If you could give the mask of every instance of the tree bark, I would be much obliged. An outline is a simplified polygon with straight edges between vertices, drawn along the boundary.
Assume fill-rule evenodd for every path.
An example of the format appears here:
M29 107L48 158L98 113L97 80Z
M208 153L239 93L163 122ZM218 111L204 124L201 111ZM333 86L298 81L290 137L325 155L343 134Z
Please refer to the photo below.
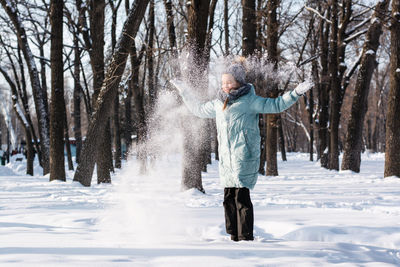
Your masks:
M329 60L329 73L331 78L330 99L330 122L329 129L330 133L329 154L329 169L334 170L339 170L339 154L338 145L339 111L339 99L340 81L338 75L338 0L331 0L330 4L332 9L331 24L331 30Z
M256 18L256 5L255 0L242 0L243 13L242 20L242 53L244 57L251 55L255 52L256 48L257 34L256 29L257 31Z
M329 72L331 77L330 100L330 121L329 128L330 132L329 155L329 169L334 170L339 170L339 156L340 152L339 147L339 129L341 113L340 112L343 102L345 91L348 85L349 75L343 80L344 74L347 68L345 62L346 43L345 38L347 37L346 32L347 27L351 20L350 20L352 12L352 0L345 0L339 5L337 0L331 0L332 12L332 18L330 46L329 67ZM339 15L340 13L340 27L338 26ZM339 13L338 7L342 8Z
M369 89L372 75L377 65L376 58L376 52L379 46L379 40L382 33L382 26L389 3L387 0L379 2L376 6L371 25L368 30L363 48L361 62L356 82L349 121L347 130L346 139L343 158L341 166L342 170L351 170L355 172L360 172L362 144L362 136L364 125L364 121L365 115L368 109L368 101Z
M134 75L134 70L133 72L134 67L132 63L132 52L130 49L131 65L131 76L129 80L128 79L127 93L126 91L127 96L124 101L125 115L124 136L126 147L126 151L124 157L127 158L131 147L132 141L133 130L132 111L132 106L133 86L133 82L132 82ZM129 9L129 0L125 0L125 8L128 15ZM135 47L135 42L133 41L132 47L136 48ZM136 57L136 49L134 49L134 53ZM135 78L138 79L138 77Z
M266 120L266 160L267 164L266 175L271 176L277 176L278 174L277 154L278 136L278 121L279 115L275 114L268 114ZM277 19L277 10L280 4L280 0L269 0L267 4L267 26L268 24L267 33L267 49L268 59L274 64L276 69L279 58L278 49L279 34L278 36L279 23ZM271 89L268 94L268 97L273 98L278 97L279 93L277 85L273 85Z
M149 0L138 0L133 3L123 27L121 35L119 39L110 64L107 70L106 78L103 82L102 88L95 106L95 111L92 116L89 126L86 140L83 146L81 157L81 162L78 167L74 177L74 181L78 181L85 186L90 186L95 162L95 156L99 142L100 129L104 129L107 122L104 118L109 118L111 113L113 100L118 92L118 88L126 63L127 57L133 41L133 39L136 35L144 15Z
M390 64L390 89L388 98L388 102L386 126L386 147L385 158L384 177L395 176L400 177L400 115L399 117L400 111L400 0L392 0L392 8L390 34L391 32L391 46L390 53L391 51Z
M228 0L224 0L224 29L225 47L225 56L227 56L230 54L229 35L229 13Z
M200 90L205 87L208 81L198 79L207 69L208 58L205 52L206 45L207 27L209 14L210 0L192 0L188 6L188 40L190 52L190 69L187 77L192 86L197 89L197 95L204 97L205 93L201 94ZM206 150L204 148L208 138L203 134L199 136L206 124L206 120L202 121L189 114L183 120L184 141L183 148L183 165L182 188L184 190L195 188L204 193L201 174L202 169L205 164L205 156Z
M319 122L318 129L318 137L319 141L318 148L318 153L320 160L321 167L328 168L329 158L328 150L329 142L328 144L329 136L328 128L329 114L329 94L330 80L328 68L329 62L328 60L329 56L329 45L330 25L323 20L321 20L321 25L319 31L320 48L321 50L320 63L322 68L321 71L321 76L318 89L318 100L319 104L318 113ZM330 18L331 9L328 5L326 14L327 18ZM324 9L319 5L319 11Z
M51 67L51 101L50 124L50 181L57 180L66 181L64 159L64 117L66 116L65 112L64 91L63 62L63 1L52 0L51 3L50 17L51 25L51 46L50 61Z
M115 151L114 154L115 164L115 168L119 168L120 169L122 167L121 162L122 157L121 140L121 135L119 119L119 111L120 107L119 100L119 95L118 93L116 97L114 100L113 124L114 134L114 147Z
M129 84L131 88L133 94L135 111L136 111L137 117L136 129L137 133L137 148L138 146L137 156L140 162L140 173L144 174L147 170L147 153L146 148L147 132L146 113L145 109L144 92L144 86L140 86L139 81L139 71L142 58L144 53L144 49L137 54L136 49L135 42L134 40L130 48L130 56L131 60L132 72Z
M104 37L105 5L105 0L100 0L96 1L90 1L89 17L90 21L91 41L91 50L90 57L93 75L93 94L92 99L93 103L92 106L95 106L99 94L104 80ZM99 136L100 140L100 145L96 148L99 150L96 154L97 174L97 183L110 183L111 179L110 172L113 168L112 159L110 123L110 118L107 118L107 126L100 130L103 133ZM109 104L113 107L114 101Z
M279 140L279 144L280 148L282 161L287 161L285 145L285 142L283 130L283 125L281 116L279 116L278 123Z
M33 162L35 156L34 149L32 141L32 137L31 132L29 128L25 128L25 132L27 148L26 153L27 163L27 167L26 174L29 175L33 176L34 174Z
M50 158L49 160L50 152L49 116L48 114L46 94L42 89L38 72L33 55L28 42L27 35L16 10L13 6L8 4L11 2L4 0L0 0L0 2L10 19L14 27L17 34L18 43L23 53L29 72L37 116L39 126L40 144L42 156L43 175L49 173L50 169Z
M70 140L69 135L69 131L67 115L66 105L64 105L64 126L65 124L64 131L64 142L65 148L67 155L68 166L68 170L72 171L74 170L72 156Z
M174 19L174 15L172 9L172 1L170 0L164 0L164 5L166 10L167 18L167 25L168 37L173 56L176 56L176 37Z
M314 109L315 105L314 100L314 88L317 88L318 91L320 87L318 62L316 58L311 64L311 70L312 80L314 81L315 87L310 90L309 95L309 106L308 111L310 127L310 140L309 144L310 156L310 161L314 161L314 131L315 127L314 118L314 114L315 110ZM319 38L318 33L315 27L315 20L314 18L310 20L311 39L311 57L316 57L318 52Z
M148 74L147 83L149 94L149 109L151 115L154 111L153 109L154 109L156 98L156 94L154 84L154 61L153 57L154 41L155 24L154 11L154 0L150 0L149 9L149 15L148 19L149 27L149 37L147 47L148 47L146 53L147 62Z
M74 107L73 105L74 111L73 113L74 117L74 133L76 145L76 156L75 160L78 164L80 161L80 157L82 146L81 120L81 111L80 107L81 103L82 90L80 82L80 55L81 55L78 42L78 37L74 35L74 93L73 91ZM76 35L79 33L75 33Z
M121 168L122 151L121 144L121 140L120 117L120 111L119 113L120 105L119 95L118 93L114 101L113 125L114 135L114 147L115 151L114 155L115 163L115 168ZM111 33L112 51L113 53L115 48L116 42L116 34L117 16L117 12L122 1L123 0L119 0L116 7L113 1L109 1L112 11L112 22Z

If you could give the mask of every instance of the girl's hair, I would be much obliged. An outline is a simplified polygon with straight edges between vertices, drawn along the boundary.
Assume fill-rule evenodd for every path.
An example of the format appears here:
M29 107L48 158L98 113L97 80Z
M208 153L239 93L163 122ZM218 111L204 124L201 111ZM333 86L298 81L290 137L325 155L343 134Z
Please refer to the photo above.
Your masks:
M226 109L228 102L228 98L226 98L226 101L225 99L224 104L222 110L224 111Z

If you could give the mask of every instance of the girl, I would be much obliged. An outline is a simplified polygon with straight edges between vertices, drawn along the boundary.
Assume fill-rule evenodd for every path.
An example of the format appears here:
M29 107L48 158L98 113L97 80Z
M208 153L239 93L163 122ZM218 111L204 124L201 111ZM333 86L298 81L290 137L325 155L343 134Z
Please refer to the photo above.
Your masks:
M257 180L260 161L260 145L259 114L266 113L279 113L287 109L297 101L301 95L308 91L314 85L307 81L300 84L292 91L277 98L264 98L256 95L253 84L246 83L246 71L241 64L235 63L228 67L222 74L222 90L219 90L217 99L201 104L190 93L183 82L176 80L170 81L178 90L184 102L190 111L195 115L202 118L216 118L217 132L219 147L219 172L221 183L224 188L224 205L226 230L233 241L246 240L253 240L253 226L254 222L253 209L249 190L254 188Z

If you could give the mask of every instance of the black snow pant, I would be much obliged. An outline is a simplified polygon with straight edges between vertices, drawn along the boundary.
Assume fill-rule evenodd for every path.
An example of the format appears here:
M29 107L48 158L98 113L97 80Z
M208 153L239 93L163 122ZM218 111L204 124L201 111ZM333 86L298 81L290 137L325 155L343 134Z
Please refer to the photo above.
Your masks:
M224 199L223 206L224 204L225 217L226 229L227 233L231 235L231 239L235 241L244 240L253 240L253 226L254 222L253 207L250 197L250 190L247 188L224 188Z

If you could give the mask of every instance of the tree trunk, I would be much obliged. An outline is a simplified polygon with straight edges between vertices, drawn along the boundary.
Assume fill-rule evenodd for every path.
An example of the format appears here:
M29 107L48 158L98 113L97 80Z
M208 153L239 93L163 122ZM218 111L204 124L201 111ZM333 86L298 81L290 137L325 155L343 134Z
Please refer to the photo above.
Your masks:
M309 95L309 112L310 134L310 142L309 146L310 152L310 161L314 161L314 111L315 113L314 106L314 89L311 89ZM309 25L313 28L311 29L312 37L311 47L312 46L311 56L314 57L317 55L318 45L319 44L318 33L315 28L314 23L315 23L315 19L313 19L313 25ZM314 88L317 88L317 91L321 90L320 89L319 72L318 62L316 59L312 61L312 78L315 84Z
M337 0L331 0L332 12L331 36L330 41L329 72L331 77L330 100L330 121L329 128L330 132L329 155L329 169L334 170L339 170L339 156L340 152L339 147L340 142L339 137L339 127L341 114L340 112L342 105L345 92L348 85L349 78L352 74L348 74L342 85L342 81L346 70L345 57L346 46L347 44L345 40L346 36L346 29L348 24L349 24L352 12L352 0L345 0L339 5ZM339 15L340 13L340 28L338 25ZM339 13L338 7L342 8Z
M149 36L146 54L147 60L148 74L147 83L149 94L149 109L151 115L152 113L153 115L156 98L156 94L154 84L154 62L153 58L154 38L155 27L154 8L154 0L150 0L149 11L149 16L148 20L149 26Z
M21 54L19 44L17 48L17 52L18 58L17 56L18 63L20 70L20 74L21 86L22 87L18 88L22 103L23 107L24 114L28 122L34 146L38 155L39 163L42 164L42 160L40 144L39 144L35 130L33 126L33 123L31 118L28 100L28 96L26 88L26 82L24 66ZM17 77L17 73L15 76ZM33 156L34 158L34 153Z
M105 0L98 0L95 4L94 0L90 2L90 10L89 15L90 19L91 41L92 39L90 57L93 75L93 94L92 99L93 103L92 106L95 106L99 94L104 80L104 24ZM99 150L96 154L97 172L97 179L98 183L107 183L111 182L110 172L113 166L112 161L111 139L110 124L110 119L108 116L106 125L107 126L100 130L102 134L99 136L100 140L100 145L96 148ZM111 106L113 105L114 101L112 101Z
M114 101L113 125L114 133L114 144L115 152L114 156L115 162L115 168L121 168L121 162L122 154L121 141L120 118L120 114L119 110L120 106L119 99L119 95L118 93ZM112 51L113 53L115 48L116 42L116 33L117 17L117 13L120 3L121 5L122 0L120 0L117 6L114 6L114 5L113 1L109 1L112 11L112 20L111 35Z
M283 125L281 116L279 116L278 123L279 138L279 142L281 154L282 161L287 161L285 145L285 142L283 130Z
M386 147L385 160L384 177L395 176L400 177L400 115L399 117L400 111L400 0L392 0L391 29L390 27L391 37L391 42L390 73L390 89L388 99L388 104L386 126Z
M277 155L278 135L278 118L280 117L276 114L268 114L266 121L266 158L267 166L266 175L271 176L277 176L278 174ZM279 27L279 23L277 19L277 10L280 4L280 0L269 0L267 4L267 23L268 27L267 30L267 50L268 58L277 68L278 58L279 57L278 50L278 45L279 37L278 33ZM273 98L278 97L279 93L277 84L272 86L272 87L268 94L268 97Z
M69 137L69 130L67 116L67 112L65 104L64 106L64 126L65 124L64 131L64 135L65 147L67 154L68 168L71 172L72 171L74 170L72 156L71 147Z
M111 183L111 176L110 172L114 171L113 166L112 158L111 141L111 113L108 118L105 126L103 132L103 136L100 137L100 143L97 149L99 150L97 154L97 184L104 183ZM112 111L115 98L114 100L110 102ZM118 90L117 93L118 95Z
M330 80L328 68L329 62L328 60L329 56L329 46L330 24L326 23L324 27L324 20L321 20L321 26L319 30L320 47L321 51L320 61L322 69L321 70L321 77L318 90L319 112L319 118L318 137L319 141L318 148L318 155L319 153L321 167L328 168L329 158L328 149L329 131L328 133L329 111L329 96ZM329 5L327 9L326 15L329 19L330 17L331 10ZM319 11L324 10L320 5Z
M135 42L134 40L130 48L130 57L131 61L132 71L131 77L129 81L129 85L133 94L135 111L136 111L137 117L136 129L137 133L137 157L140 162L140 173L146 173L147 169L147 153L146 149L147 131L146 114L144 100L144 91L143 86L139 86L139 72L141 59L143 52L141 51L138 57L136 50Z
M80 82L80 55L81 55L78 42L78 37L74 35L74 90L73 94L74 102L74 113L73 111L74 119L74 133L76 145L76 156L75 160L78 164L80 161L80 157L82 146L81 120L81 111L80 107L81 103L82 90Z
M170 0L164 0L164 5L166 10L167 18L167 23L168 37L173 56L176 56L176 37L174 21L174 15L172 9L172 1Z
M47 111L48 109L48 105L47 98L48 100L47 87L47 81L46 76L47 78L46 71L46 64L44 52L44 45L43 45L39 47L40 55L40 63L41 71L40 69L41 82L43 94L45 96L43 96L46 101L44 101L46 108Z
M362 53L361 63L356 82L351 111L347 131L342 166L341 164L342 170L351 170L355 172L360 172L362 141L362 136L364 125L364 120L368 107L368 99L370 83L374 70L377 65L376 60L376 52L379 46L379 39L382 32L382 24L390 1L382 1L377 4L372 21L367 33Z
M29 128L25 128L26 144L27 148L26 151L27 167L26 174L29 175L33 176L34 174L33 162L34 160L35 155L32 141L32 137L31 132Z
M114 156L115 162L115 168L121 168L121 159L122 155L121 146L121 137L119 119L119 95L118 93L116 97L114 100L114 116L113 120L114 136L114 142L115 152Z
M205 123L205 143L203 149L204 158L203 163L203 167L202 171L207 173L207 165L212 163L211 152L212 154L212 148L211 144L212 140L212 123L215 123L215 120L207 119ZM214 19L215 11L217 3L217 0L212 0L210 4L209 11L209 17L208 28L206 36L206 42L204 51L205 57L205 61L208 62L210 61L210 57L211 53L210 53L212 46L212 38L214 23Z
M225 56L227 56L230 54L229 39L229 15L228 0L224 0L224 28L225 46Z
M215 119L212 124L213 124L213 130L214 144L215 160L219 160L219 156L218 143L218 134L216 126L216 124Z
M126 159L129 153L132 142L133 129L132 124L132 94L132 88L130 80L128 83L126 95L124 102L125 126L124 124L123 134L125 142L126 150L124 155L123 155L125 159Z
M251 55L255 52L256 48L257 34L256 29L257 31L256 18L256 5L255 0L242 0L243 11L242 22L242 53L244 57Z
M188 70L187 77L192 87L197 89L197 97L204 96L200 91L204 89L208 81L199 79L206 71L208 60L206 53L206 45L207 27L209 14L210 0L194 0L188 3L188 40L190 52L190 69ZM202 184L201 170L206 163L204 154L207 152L204 148L207 141L205 134L199 135L206 126L206 120L202 120L191 115L187 115L182 121L184 122L183 129L184 134L183 155L183 166L182 189L185 190L193 188L197 189L202 192L204 192Z
M50 153L49 115L48 114L46 94L43 90L41 86L38 72L32 52L29 45L26 32L19 17L16 9L9 5L9 1L4 0L0 0L0 2L12 22L13 25L17 34L18 44L22 51L29 71L32 89L38 121L40 140L40 144L42 156L43 175L49 173L50 169L50 161L49 157Z
M133 88L133 84L132 80L134 76L135 75L133 71L134 67L132 64L133 61L131 61L131 76L128 82L127 90L126 95L127 95L124 101L125 112L125 114L124 137L126 146L126 151L124 157L127 158L131 147L132 141L133 130L132 113L132 104ZM126 11L128 15L129 9L129 0L126 0L125 3ZM133 41L132 47L135 47L135 42ZM131 59L132 57L132 52L130 51ZM136 49L134 52L136 57Z
M329 73L331 78L330 99L330 122L329 129L330 133L329 154L329 164L328 168L332 170L339 170L339 153L338 146L339 138L338 134L339 124L339 99L340 81L338 75L338 46L337 42L338 30L338 4L337 0L331 0L332 13L331 20L331 29L329 61Z
M65 112L64 91L63 64L63 1L52 0L51 3L50 17L51 25L51 49L50 53L51 75L51 101L50 124L50 181L57 180L66 181L64 159L64 118L66 116Z
M242 39L242 55L246 57L253 55L256 51L257 40L256 35L257 35L256 12L255 0L243 0L242 3L243 10L242 27L243 36ZM265 149L266 145L265 130L266 115L260 114L259 119L259 124L261 140L260 145L260 158L259 173L265 176L265 166L266 158ZM254 83L256 88L256 93L259 95L264 96L263 88L259 84L257 80L249 82Z
M90 186L95 162L95 157L99 143L99 136L103 133L99 130L104 128L107 122L104 118L109 118L112 110L112 103L117 93L123 72L125 68L126 60L134 38L138 30L144 15L149 0L138 0L133 3L123 27L122 32L113 55L111 62L107 70L106 79L105 79L97 101L95 107L95 111L92 116L87 133L87 137L82 150L81 158L81 162L78 167L74 177L74 181L78 181L85 186Z

